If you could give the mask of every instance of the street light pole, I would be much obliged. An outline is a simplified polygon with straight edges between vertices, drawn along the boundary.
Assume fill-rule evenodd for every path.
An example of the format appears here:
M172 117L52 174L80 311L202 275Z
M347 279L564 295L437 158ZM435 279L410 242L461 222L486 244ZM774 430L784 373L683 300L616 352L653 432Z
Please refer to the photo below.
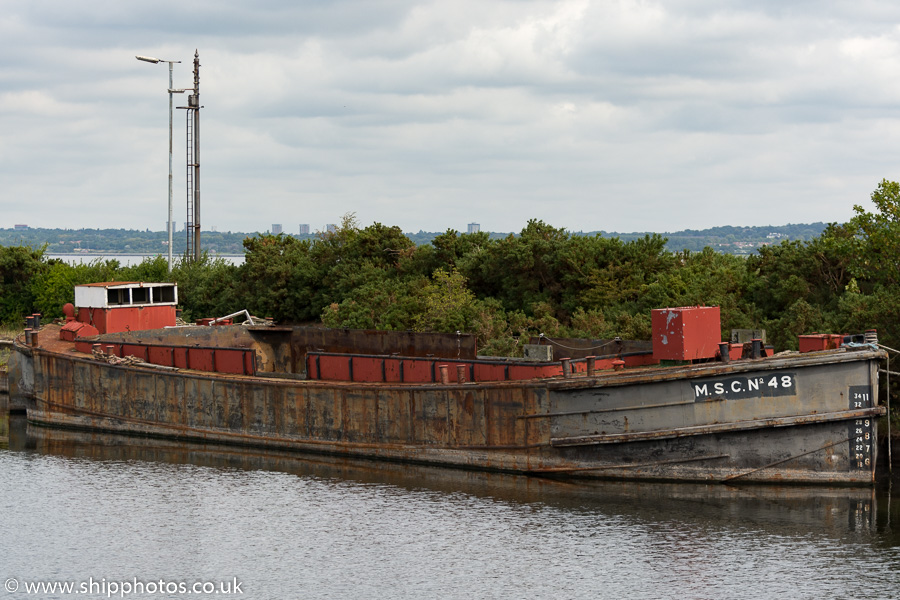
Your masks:
M168 273L172 272L173 256L172 250L173 244L173 229L172 225L173 211L173 95L175 93L182 93L186 90L181 89L179 90L173 89L173 64L182 62L180 61L168 61L139 55L135 58L141 61L157 64L161 62L169 64L169 83L168 87L169 103L169 148L168 181L168 217L167 221L168 243Z

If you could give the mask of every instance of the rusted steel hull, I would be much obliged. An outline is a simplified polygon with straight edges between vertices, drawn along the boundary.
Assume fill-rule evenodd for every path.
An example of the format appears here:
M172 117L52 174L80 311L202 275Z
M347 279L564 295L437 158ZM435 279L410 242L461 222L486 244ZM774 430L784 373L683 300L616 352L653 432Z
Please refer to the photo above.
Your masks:
M4 367L4 369L0 371L0 414L9 412L9 397L8 374Z
M5 396L7 396L9 392L8 371L4 360L4 364L0 365L0 400L5 406L6 400ZM0 340L0 354L5 354L12 350L13 344L6 340Z
M84 355L56 349L16 347L17 390L31 421L61 427L262 447L558 477L740 482L778 482L868 485L874 482L876 455L876 419L885 412L877 403L877 368L883 353L875 350L843 351L702 366L643 369L521 381L438 384L374 384L290 379L155 369L99 363Z

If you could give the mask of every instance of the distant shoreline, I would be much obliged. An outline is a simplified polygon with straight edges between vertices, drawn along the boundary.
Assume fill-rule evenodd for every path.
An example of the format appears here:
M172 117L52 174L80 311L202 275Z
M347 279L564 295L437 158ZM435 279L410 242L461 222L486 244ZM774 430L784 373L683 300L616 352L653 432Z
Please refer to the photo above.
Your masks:
M93 256L97 257L110 256L121 256L134 257L138 256L151 257L156 256L167 257L167 253L144 253L138 252L134 253L122 252L92 251L87 251L83 252L71 253L57 252L47 253L46 256L57 257L86 257ZM210 256L228 258L243 258L246 254L218 253L210 252ZM177 258L181 256L173 254L173 258Z
M117 260L121 266L134 266L141 263L145 260L159 257L166 261L167 255L162 253L139 253L105 252L99 251L95 252L63 253L59 252L48 252L43 255L45 259L56 259L72 265L91 263L95 261ZM247 255L241 254L220 254L210 253L208 257L212 260L221 260L234 265L244 264ZM173 254L173 265L181 260L182 256Z
M701 230L686 230L661 234L648 232L576 232L559 230L573 236L616 238L623 242L637 241L658 236L666 239L665 248L670 252L701 251L707 247L722 253L747 256L762 247L789 241L808 241L819 237L828 225L819 222L809 224L791 224L780 226L724 226ZM45 247L45 254L57 254L71 261L76 256L91 258L104 255L131 256L166 256L165 232L156 232L133 230L69 230L33 228L14 230L0 228L0 246L28 246L32 248ZM238 232L205 232L202 248L210 251L210 257L241 261L246 249L244 242L255 235ZM448 233L418 231L402 233L417 246L430 245L437 238ZM516 234L485 231L478 232L478 238L499 241ZM304 242L313 242L320 237L315 234L286 234L281 235ZM184 251L184 239L172 246L173 255L181 256ZM457 231L460 236L468 235Z

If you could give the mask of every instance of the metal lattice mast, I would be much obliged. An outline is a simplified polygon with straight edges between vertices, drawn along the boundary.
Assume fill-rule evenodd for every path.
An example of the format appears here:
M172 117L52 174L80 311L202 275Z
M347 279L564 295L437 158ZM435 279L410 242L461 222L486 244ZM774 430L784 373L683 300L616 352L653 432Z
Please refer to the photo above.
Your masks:
M187 241L185 257L189 260L199 260L201 256L200 227L200 155L199 150L200 134L200 122L199 79L199 53L195 49L194 64L194 81L193 94L188 96L188 104L186 112L186 141L187 173L186 177L187 187L187 212L186 229Z
M194 110L189 107L186 111L186 161L187 165L186 174L187 209L186 214L186 241L185 260L192 260L194 255L194 212L193 208L194 186L194 167L193 150L194 146L193 135Z

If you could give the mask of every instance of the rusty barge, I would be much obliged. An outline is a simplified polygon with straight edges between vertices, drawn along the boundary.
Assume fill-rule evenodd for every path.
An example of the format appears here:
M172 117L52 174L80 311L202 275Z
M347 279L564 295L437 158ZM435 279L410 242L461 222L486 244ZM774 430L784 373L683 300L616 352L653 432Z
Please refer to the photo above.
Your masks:
M871 485L875 479L877 420L887 412L878 402L878 369L885 354L870 342L837 346L832 336L814 336L809 352L772 355L756 342L744 345L722 343L717 306L654 310L652 349L613 341L598 355L534 361L477 357L474 336L235 325L174 327L177 290L173 284L107 283L76 287L76 308L68 304L66 324L38 325L17 340L10 362L11 403L26 410L30 422L42 425L363 458L558 477L730 482L773 482Z

